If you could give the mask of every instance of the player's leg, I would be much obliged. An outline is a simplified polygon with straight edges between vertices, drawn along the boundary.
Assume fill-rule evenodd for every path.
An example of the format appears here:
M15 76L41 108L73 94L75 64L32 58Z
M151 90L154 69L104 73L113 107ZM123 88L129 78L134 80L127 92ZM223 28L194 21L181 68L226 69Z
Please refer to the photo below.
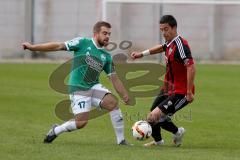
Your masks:
M182 101L185 97L184 95L175 94L170 96L163 101L154 109L148 114L147 118L149 122L155 123L159 122L160 118L164 118L167 115L173 115L177 110L177 109L181 107Z
M66 122L61 125L57 126L54 130L54 131L57 136L64 132L69 132L73 131L77 129L81 129L81 128L85 127L88 121L89 112L83 112L85 113L80 113L76 115L75 114L75 118L70 120Z
M171 118L166 118L168 119L163 120L165 121L159 122L161 127L162 128L172 133L173 134L177 133L178 129L178 127L172 122Z
M166 130L172 133L172 134L176 134L177 133L179 129L178 128L172 121L170 117L167 118L163 121L158 123L161 123L161 127ZM175 109L174 113L182 108L187 105L186 100L185 102L185 97L183 98L180 97L179 100L174 104L178 106L178 107L179 108Z
M176 94L174 95L173 95L168 98L161 103L160 103L158 107L153 110L148 116L150 122L151 121L155 122L161 118L165 116L163 115L173 115L174 113L182 108L188 104L187 99L186 101L185 95ZM162 127L164 127L170 130L174 130L173 133L175 133L173 139L174 142L176 146L180 146L182 137L183 136L185 131L183 127L177 128L172 122L168 121L167 123L167 121L162 124Z
M124 136L124 125L122 113L119 107L118 106L118 102L115 96L111 94L106 94L102 100L100 104L101 107L106 109L110 111L110 116L111 120L115 133L117 139L117 143L120 144L125 139Z
M175 125L175 129L171 129L176 131L172 132L173 134L173 142L175 145L175 146L179 147L182 143L182 139L185 132L185 129L182 127L177 128ZM187 99L186 99L185 95L176 95L179 96L178 100L174 105L175 112L176 112L185 107L188 103ZM169 125L168 123L168 127L174 126L171 124Z
M181 127L179 128L174 124L169 116L166 116L166 118L163 118L160 120L161 121L157 123L160 124L158 126L170 132L174 135L182 135L184 134L184 128ZM181 105L178 109L178 110L182 108L187 104L183 103L183 105ZM181 98L178 100L180 103ZM175 103L178 104L178 102ZM178 136L174 136L176 137Z
M121 145L128 145L127 141L125 140L124 133L124 125L122 113L119 107L118 106L118 101L116 97L108 90L103 86L100 84L98 84L93 87L94 89L93 97L92 102L95 106L99 106L110 111L110 115L112 123L115 133L117 139L117 143Z
M65 132L69 132L82 128L87 124L88 120L89 112L91 108L91 91L85 91L83 92L75 92L72 94L70 96L72 111L75 116L74 115L74 119L72 119L60 125L55 124L50 130L47 134L44 140L44 143L50 143L59 135Z
M144 144L144 146L148 147L151 146L158 145L162 145L164 144L164 140L162 139L161 132L161 128L162 128L174 134L175 135L178 131L178 129L176 125L172 122L170 117L166 116L165 117L160 119L159 122L158 122L154 125L152 125L152 136L154 139L154 141Z
M167 116L163 118L159 121L161 122L156 123L159 124L157 125L164 129L174 134L178 131L178 129L176 125L174 124L169 116ZM159 94L156 98L152 105L151 110L152 111L154 109L169 96L165 94L163 90L161 90ZM156 139L153 137L156 141L157 138L159 140L161 135L160 135L161 133L157 131L157 130L156 128L156 133L153 133L156 135ZM159 130L160 132L160 129Z
M148 147L151 146L156 145L160 145L164 144L164 140L162 139L161 132L161 128L160 123L150 123L150 124L152 128L152 136L154 140L154 141L144 144L144 146ZM151 111L155 109L161 102L167 98L166 94L165 96L164 94L162 90L161 90L157 97L155 99L150 110Z

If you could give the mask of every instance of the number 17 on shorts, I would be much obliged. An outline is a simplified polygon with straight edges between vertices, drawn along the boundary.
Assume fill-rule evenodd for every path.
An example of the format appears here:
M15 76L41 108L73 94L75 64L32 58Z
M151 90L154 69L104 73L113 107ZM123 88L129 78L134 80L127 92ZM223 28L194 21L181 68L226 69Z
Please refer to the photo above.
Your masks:
M89 112L91 109L91 97L89 97L77 94L78 95L74 94L72 94L70 95L71 105L72 111L74 115L85 112Z

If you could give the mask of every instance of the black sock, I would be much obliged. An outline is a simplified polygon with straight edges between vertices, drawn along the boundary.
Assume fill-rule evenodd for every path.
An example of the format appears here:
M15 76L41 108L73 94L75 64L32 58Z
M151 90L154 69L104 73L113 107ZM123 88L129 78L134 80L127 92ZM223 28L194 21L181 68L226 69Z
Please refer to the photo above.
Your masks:
M171 121L166 120L162 122L160 122L160 126L164 129L174 134L177 133L178 129L178 127Z
M154 138L155 142L161 141L162 139L161 132L160 123L156 123L158 124L153 124L155 125L151 124L152 128L152 137Z

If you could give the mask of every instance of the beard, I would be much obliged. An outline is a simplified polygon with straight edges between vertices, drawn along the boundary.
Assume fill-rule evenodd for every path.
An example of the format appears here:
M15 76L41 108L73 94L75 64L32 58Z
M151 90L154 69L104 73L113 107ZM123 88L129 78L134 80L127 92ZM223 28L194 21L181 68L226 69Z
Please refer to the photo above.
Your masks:
M102 47L104 46L104 47L108 45L109 41L110 40L98 40L98 44Z

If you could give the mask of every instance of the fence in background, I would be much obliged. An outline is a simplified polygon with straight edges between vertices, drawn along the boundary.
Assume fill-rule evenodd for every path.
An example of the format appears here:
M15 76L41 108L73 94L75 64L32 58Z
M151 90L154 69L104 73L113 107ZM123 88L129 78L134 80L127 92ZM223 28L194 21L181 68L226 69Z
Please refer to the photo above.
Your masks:
M92 37L92 27L95 22L104 18L112 24L112 35L111 40L118 45L117 49L112 52L117 53L127 53L133 50L142 50L163 41L160 35L158 23L160 18L163 14L171 14L175 16L178 22L178 32L189 41L194 57L199 60L240 60L240 36L238 36L240 25L240 6L237 1L221 1L227 3L222 3L219 1L200 1L205 3L197 3L197 0L185 1L187 3L180 3L180 1L174 0L165 1L163 0L148 0L143 1L139 0L122 1L116 0L31 0L0 0L0 4L1 8L0 13L0 59L25 58L31 58L30 54L22 51L20 46L23 41L30 41L37 43L52 41L65 41L78 36L83 36ZM69 58L71 55L65 52L61 52L57 54L48 54L43 56L53 59L64 58ZM124 40L132 41L132 48L123 49L119 48L119 44ZM154 59L159 56L151 58Z

